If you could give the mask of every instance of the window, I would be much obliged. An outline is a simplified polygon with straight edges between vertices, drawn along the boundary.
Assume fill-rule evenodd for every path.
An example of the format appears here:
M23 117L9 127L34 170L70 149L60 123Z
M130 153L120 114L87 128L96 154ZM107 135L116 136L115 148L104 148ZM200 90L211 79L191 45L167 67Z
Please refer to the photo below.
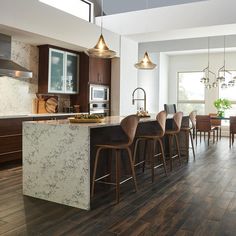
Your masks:
M179 72L178 75L178 100L177 104L178 108L179 111L183 111L185 114L189 114L191 111L196 110L198 114L204 114L205 112L205 89L200 82L200 79L204 76L203 72Z
M236 114L236 87L229 87L225 89L222 89L219 85L219 96L220 98L224 98L230 100L232 103L232 108L228 110L226 110L225 115L228 116L235 116ZM226 83L231 80L232 80L232 78L236 76L236 71L228 71L232 74L226 73L225 74ZM223 72L219 74L221 75L219 76L224 76Z
M41 2L51 6L60 10L68 13L72 15L76 16L89 22L92 22L93 16L93 3L90 2L86 0L38 0Z

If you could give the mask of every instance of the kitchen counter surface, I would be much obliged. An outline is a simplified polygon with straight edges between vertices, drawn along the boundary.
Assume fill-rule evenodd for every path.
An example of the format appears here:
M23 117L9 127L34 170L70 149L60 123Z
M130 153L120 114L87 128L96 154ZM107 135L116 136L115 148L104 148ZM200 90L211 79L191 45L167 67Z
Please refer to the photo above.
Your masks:
M56 126L54 125L75 126L86 127L93 128L106 127L119 125L124 116L108 116L110 117L105 117L105 118L104 122L98 123L70 123L69 120L54 120L36 121L30 121L26 123L28 123L38 125L49 125ZM154 114L150 114L150 117L142 118L140 118L140 122L146 122L155 121L156 119L156 115ZM173 116L172 115L168 115L167 119L172 119Z
M0 119L6 119L23 118L29 118L42 117L46 117L63 116L68 116L66 115L71 116L69 115L73 116L77 114L80 114L78 113L52 113L36 114L1 114L0 112Z

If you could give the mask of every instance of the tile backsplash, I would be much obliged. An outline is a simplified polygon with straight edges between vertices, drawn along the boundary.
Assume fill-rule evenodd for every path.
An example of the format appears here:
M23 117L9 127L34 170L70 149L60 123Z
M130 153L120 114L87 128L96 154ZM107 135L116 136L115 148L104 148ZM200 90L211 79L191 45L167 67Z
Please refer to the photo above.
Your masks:
M38 50L37 46L34 46L12 39L12 47L11 58L13 61L30 70L33 72L33 78L27 79L17 79L9 77L4 76L0 78L0 114L27 114L32 112L32 101L36 96L38 89ZM61 113L63 105L68 103L69 99L69 95L61 95L59 98L59 110Z

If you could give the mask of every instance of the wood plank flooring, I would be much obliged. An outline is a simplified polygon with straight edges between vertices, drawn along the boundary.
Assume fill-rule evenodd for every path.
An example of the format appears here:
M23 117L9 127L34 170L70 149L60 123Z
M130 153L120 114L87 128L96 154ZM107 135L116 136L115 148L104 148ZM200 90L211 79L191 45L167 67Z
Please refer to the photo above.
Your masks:
M144 174L140 172L137 176L139 191L135 193L131 182L121 186L121 204L115 205L115 193L112 189L108 189L97 195L93 202L93 208L90 212L28 197L22 196L22 168L18 166L6 169L0 166L0 235L52 236L95 235L109 236L122 235L126 236L137 235L149 236L154 235L175 235L179 236L198 235L208 236L215 235L236 235L236 145L230 150L228 146L228 138L223 138L218 143L207 146L207 142L199 144L196 149L196 159L195 163L190 155L190 162L178 167L178 162L173 173L165 177L161 168L156 174L155 182L151 184L150 170L146 170Z

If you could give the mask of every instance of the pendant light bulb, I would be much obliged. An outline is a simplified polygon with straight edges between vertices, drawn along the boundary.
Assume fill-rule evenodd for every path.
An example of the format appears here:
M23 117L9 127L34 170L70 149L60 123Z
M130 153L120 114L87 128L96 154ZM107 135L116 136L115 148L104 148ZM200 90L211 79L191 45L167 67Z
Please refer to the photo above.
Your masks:
M155 68L156 66L157 65L153 63L150 58L147 52L145 52L143 59L138 63L135 64L135 67L138 69L151 70Z
M93 57L106 58L111 58L115 57L116 53L115 51L110 50L105 41L103 34L102 35L103 29L103 0L101 0L101 33L97 43L93 48L87 50L86 52L89 56Z

